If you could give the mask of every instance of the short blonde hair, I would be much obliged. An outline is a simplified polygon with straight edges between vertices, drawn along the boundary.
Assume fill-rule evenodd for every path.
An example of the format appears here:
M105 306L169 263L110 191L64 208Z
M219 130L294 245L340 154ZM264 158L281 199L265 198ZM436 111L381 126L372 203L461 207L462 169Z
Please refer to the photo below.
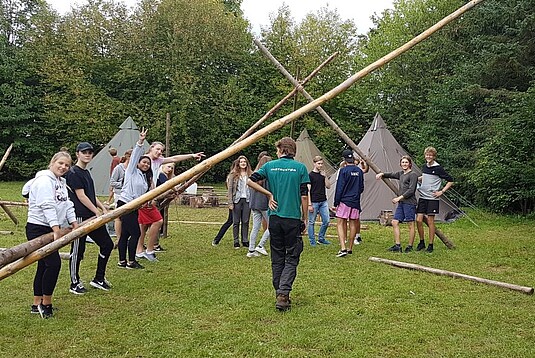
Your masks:
M323 157L322 157L318 155L313 158L313 162L316 163L320 161L323 161Z
M69 161L71 165L72 163L72 158L68 152L64 151L60 151L56 153L55 153L51 159L48 168L50 168L53 164L54 163L61 158L67 158Z
M424 155L428 153L431 153L435 158L437 155L437 151L434 147L430 146L424 149Z

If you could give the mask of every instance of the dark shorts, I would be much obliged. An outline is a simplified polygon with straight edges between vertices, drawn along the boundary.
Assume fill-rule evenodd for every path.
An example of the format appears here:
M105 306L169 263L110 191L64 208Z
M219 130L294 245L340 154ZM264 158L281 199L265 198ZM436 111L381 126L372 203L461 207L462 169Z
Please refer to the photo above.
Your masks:
M393 220L396 220L400 222L412 222L415 220L416 210L416 205L406 203L402 202L399 202L396 209Z
M438 200L419 199L416 211L417 211L417 214L436 215L439 213L439 200Z

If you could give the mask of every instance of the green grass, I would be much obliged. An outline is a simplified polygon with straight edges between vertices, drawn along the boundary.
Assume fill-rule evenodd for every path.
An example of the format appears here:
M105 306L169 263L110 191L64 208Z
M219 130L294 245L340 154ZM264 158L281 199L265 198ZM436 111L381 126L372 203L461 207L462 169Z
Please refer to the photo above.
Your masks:
M312 248L306 243L292 297L292 311L281 314L275 310L269 259L265 257L250 259L245 256L247 250L233 250L230 231L219 246L214 248L210 244L219 227L215 225L170 224L170 237L161 241L169 252L160 254L158 263L143 262L147 269L134 272L116 268L117 251L112 254L107 276L114 286L108 293L91 289L84 297L68 294L68 264L64 261L53 304L59 308L53 319L43 320L29 313L35 264L0 282L1 301L0 308L0 355L8 357L74 356L111 357L237 357L530 357L535 355L534 298L517 292L457 279L397 268L368 261L368 257L375 256L408 262L531 287L535 271L533 250L535 225L532 220L504 217L478 212L470 212L479 229L465 219L439 227L458 248L449 250L437 240L435 253L394 254L385 251L392 243L392 228L371 224L363 233L364 244L357 247L353 255L342 259L334 257L339 245ZM171 220L225 221L227 212L225 208L192 209L184 207L171 207ZM24 223L17 227L0 212L0 230L14 230L14 235L0 236L0 247L9 247L24 241ZM80 272L86 284L94 273L97 250L90 244ZM0 198L7 200L20 200L20 183L1 183ZM21 221L25 222L25 208L12 208ZM403 226L404 242L408 233Z

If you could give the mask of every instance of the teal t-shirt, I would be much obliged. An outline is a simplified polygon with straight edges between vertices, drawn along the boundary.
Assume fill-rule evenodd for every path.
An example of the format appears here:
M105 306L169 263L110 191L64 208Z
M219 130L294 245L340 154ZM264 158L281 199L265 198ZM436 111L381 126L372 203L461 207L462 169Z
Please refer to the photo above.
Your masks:
M301 199L300 188L301 184L306 184L311 182L305 165L292 159L293 158L284 157L279 159L268 162L261 167L257 172L261 177L268 180L269 190L273 195L275 200L278 204L278 208L274 211L268 209L268 215L276 215L280 217L287 218L301 219L302 215L301 206Z

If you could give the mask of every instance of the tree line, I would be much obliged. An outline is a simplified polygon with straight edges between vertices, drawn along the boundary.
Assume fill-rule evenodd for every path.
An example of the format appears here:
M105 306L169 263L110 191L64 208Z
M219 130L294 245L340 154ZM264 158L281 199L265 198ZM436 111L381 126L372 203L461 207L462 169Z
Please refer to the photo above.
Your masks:
M365 34L358 34L356 23L342 18L335 8L323 8L297 22L286 5L271 16L270 24L254 35L240 8L241 0L142 0L133 10L114 0L91 0L60 16L42 0L0 0L0 151L14 142L14 149L0 176L0 180L23 180L46 166L51 154L63 146L72 150L78 141L88 141L102 147L112 138L126 117L131 116L139 126L149 127L149 140L162 140L165 135L165 115L171 113L171 154L204 150L209 156L227 147L292 89L291 85L255 47L252 40L255 35L293 75L302 79L335 51L339 56L306 86L308 92L318 97L364 67L411 39L466 2L462 0L397 0L393 8L373 17L373 27ZM535 0L487 0L415 48L367 77L323 107L349 136L358 143L376 113L380 113L399 142L412 154L419 165L423 163L422 149L432 144L439 150L439 162L455 177L455 189L470 202L494 211L527 214L533 213L535 204L535 164L534 147L535 125L530 116L535 112ZM250 159L263 150L272 150L272 143L283 135L297 136L305 127L329 160L336 163L345 145L317 113L311 111L289 127L267 137L244 151ZM211 170L205 177L205 181L223 181L231 162L227 161ZM307 103L301 95L289 102L274 116L279 117Z

